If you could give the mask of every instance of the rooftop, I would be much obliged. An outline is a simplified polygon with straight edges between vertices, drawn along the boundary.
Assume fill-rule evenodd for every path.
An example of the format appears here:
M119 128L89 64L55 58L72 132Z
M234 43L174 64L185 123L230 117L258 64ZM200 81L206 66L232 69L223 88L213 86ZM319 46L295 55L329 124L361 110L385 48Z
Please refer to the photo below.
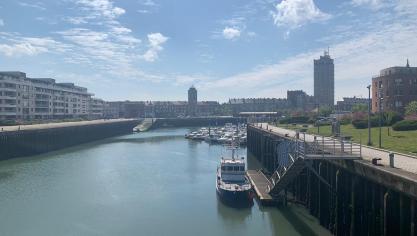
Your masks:
M383 69L380 71L380 75L375 77L383 76L386 76L400 74L413 74L417 75L417 67L411 67L409 63L408 58L407 61L406 66L396 66Z

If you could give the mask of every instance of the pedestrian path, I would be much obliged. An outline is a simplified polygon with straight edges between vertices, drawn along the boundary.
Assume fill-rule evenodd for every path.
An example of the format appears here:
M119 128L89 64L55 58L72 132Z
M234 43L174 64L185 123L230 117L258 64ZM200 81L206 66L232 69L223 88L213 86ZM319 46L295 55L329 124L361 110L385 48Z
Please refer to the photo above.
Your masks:
M135 120L133 119L102 119L100 120L83 121L65 122L53 123L39 124L27 125L5 126L0 126L0 132L16 131L25 130L36 130L45 129L56 128L69 127L80 126L89 125L100 124L111 123L122 122L131 120Z
M394 167L405 171L410 172L413 174L417 174L417 159L406 155L399 154L395 154ZM373 149L366 146L362 146L361 151L361 155L364 160L372 161L373 158L378 158L382 159L377 162L385 166L389 166L389 152L387 151ZM264 129L268 128L269 131L274 132L282 136L289 135L287 136L293 137L296 135L296 131L270 125L266 123L257 123L258 128L262 126L263 130ZM308 143L314 141L314 135L309 134L305 134L305 139Z

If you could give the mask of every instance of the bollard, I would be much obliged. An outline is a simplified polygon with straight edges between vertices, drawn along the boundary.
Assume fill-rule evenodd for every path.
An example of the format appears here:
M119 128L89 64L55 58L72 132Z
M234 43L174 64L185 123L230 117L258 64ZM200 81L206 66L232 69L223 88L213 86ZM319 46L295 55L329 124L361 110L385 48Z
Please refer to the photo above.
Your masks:
M389 163L390 167L392 167L393 169L394 165L394 153L390 153L389 156Z

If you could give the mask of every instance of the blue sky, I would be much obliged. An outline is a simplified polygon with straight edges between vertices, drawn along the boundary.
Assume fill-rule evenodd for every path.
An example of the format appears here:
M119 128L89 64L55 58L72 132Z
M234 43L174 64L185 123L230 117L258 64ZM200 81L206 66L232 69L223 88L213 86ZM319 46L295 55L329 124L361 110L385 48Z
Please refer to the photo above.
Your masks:
M346 96L367 96L366 86L379 70L389 66L404 65L408 57L412 66L417 64L417 0L409 0L211 0L207 1L179 0L1 0L0 5L0 70L27 72L28 77L43 77L54 78L59 82L72 82L86 87L98 97L108 100L186 100L186 90L194 84L199 91L199 100L215 100L224 101L233 97L285 97L288 89L302 89L313 95L313 59L318 58L328 46L331 55L335 60L336 100Z

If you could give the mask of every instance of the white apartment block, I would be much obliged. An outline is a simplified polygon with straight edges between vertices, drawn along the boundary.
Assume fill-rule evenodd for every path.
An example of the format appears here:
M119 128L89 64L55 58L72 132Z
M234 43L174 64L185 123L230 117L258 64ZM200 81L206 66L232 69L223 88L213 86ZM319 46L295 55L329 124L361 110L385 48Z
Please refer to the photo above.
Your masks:
M93 94L87 92L87 88L77 86L72 83L56 83L54 79L46 78L27 78L25 73L21 72L0 72L0 120L18 120L43 119L86 118L94 117L95 118L101 118L102 114L102 108L100 116L95 99L91 98ZM95 109L91 109L92 104L94 104Z

